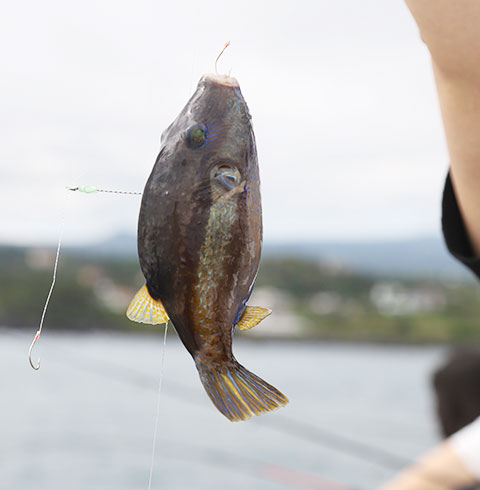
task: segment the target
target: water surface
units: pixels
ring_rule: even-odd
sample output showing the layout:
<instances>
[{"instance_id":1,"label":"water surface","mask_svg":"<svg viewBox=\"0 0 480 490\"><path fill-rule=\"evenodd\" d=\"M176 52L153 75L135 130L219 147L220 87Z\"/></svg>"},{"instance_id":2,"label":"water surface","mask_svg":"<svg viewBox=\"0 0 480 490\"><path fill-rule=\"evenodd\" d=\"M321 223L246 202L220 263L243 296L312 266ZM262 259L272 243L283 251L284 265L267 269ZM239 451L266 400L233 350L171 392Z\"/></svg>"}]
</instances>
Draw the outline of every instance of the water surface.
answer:
<instances>
[{"instance_id":1,"label":"water surface","mask_svg":"<svg viewBox=\"0 0 480 490\"><path fill-rule=\"evenodd\" d=\"M241 363L283 391L292 400L288 406L274 413L241 423L231 423L218 413L203 391L191 358L175 336L168 336L152 489L180 490L201 489L255 490L306 489L327 489L326 480L359 489L372 489L391 476L404 459L412 459L438 441L438 436L430 384L431 373L444 357L441 348L324 343L250 342L235 338L235 353ZM0 329L0 488L7 490L147 490L150 465L162 347L162 335L104 334L78 335L44 332L33 356L42 356L42 368L34 373L25 358L32 335ZM355 441L399 455L393 458L356 447Z\"/></svg>"}]
</instances>

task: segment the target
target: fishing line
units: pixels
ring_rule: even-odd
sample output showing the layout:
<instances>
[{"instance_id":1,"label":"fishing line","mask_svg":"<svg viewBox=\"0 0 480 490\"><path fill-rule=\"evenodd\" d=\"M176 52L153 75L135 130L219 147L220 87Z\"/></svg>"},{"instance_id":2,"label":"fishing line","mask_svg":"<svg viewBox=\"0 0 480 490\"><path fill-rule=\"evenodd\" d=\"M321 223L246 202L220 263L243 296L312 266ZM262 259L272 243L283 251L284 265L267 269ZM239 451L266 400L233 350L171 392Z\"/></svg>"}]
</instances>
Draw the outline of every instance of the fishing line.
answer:
<instances>
[{"instance_id":1,"label":"fishing line","mask_svg":"<svg viewBox=\"0 0 480 490\"><path fill-rule=\"evenodd\" d=\"M254 419L258 423L302 439L307 439L323 446L379 465L385 468L397 470L414 462L411 460L370 445L323 430L313 425L283 416L277 416L277 421L270 421ZM55 285L66 220L66 211L67 193L65 197L61 219L60 234L57 246L51 284L42 313L39 327L30 346L28 353L29 363L34 370L40 370L40 358L34 366L32 359L32 350L41 335L46 314ZM167 328L169 324L165 324L163 348L161 356L160 377L158 384L157 404L152 452L148 490L151 490L158 431L162 387L166 346ZM104 193L126 195L142 195L141 192L102 189L95 186L78 186L76 187L66 187L69 191L85 193L85 194ZM447 474L437 473L439 482L441 477L445 478ZM217 58L218 59L229 44L228 42ZM436 481L437 477L430 480Z\"/></svg>"},{"instance_id":2,"label":"fishing line","mask_svg":"<svg viewBox=\"0 0 480 490\"><path fill-rule=\"evenodd\" d=\"M226 49L230 44L230 41L227 41L224 46L223 48L217 57L215 61L215 72L218 76L217 64L219 59L222 55Z\"/></svg>"},{"instance_id":3,"label":"fishing line","mask_svg":"<svg viewBox=\"0 0 480 490\"><path fill-rule=\"evenodd\" d=\"M223 470L227 469L240 475L277 483L281 480L272 478L271 472L265 471L274 468L280 468L285 472L292 471L296 474L308 476L318 479L319 485L333 484L320 475L258 458L233 451L229 448L218 449L214 447L195 443L190 440L182 441L164 438L160 438L157 440L170 449L164 455L167 459L182 461L187 464L194 460L199 463L200 459L203 464ZM121 384L137 389L143 388L150 392L157 385L152 376L143 375L134 369L124 369L112 362L83 355L75 358L78 353L75 349L66 348L62 346L61 350L55 350L52 360L67 368L76 370L84 375L88 373L105 379L117 381ZM131 435L123 431L121 439L115 440L116 448L127 436L134 441L126 443L130 449L133 444L144 444L146 438ZM0 334L6 334L23 340L24 334L12 328L0 327ZM357 485L353 487L343 483L339 489L335 485L335 490L367 490ZM112 440L119 433L101 433L104 439ZM80 439L87 433L83 432L75 434L75 439ZM191 395L180 398L187 403L191 401ZM295 486L291 488L306 488L302 486ZM326 490L331 487L320 486ZM288 486L291 482L285 482Z\"/></svg>"},{"instance_id":4,"label":"fishing line","mask_svg":"<svg viewBox=\"0 0 480 490\"><path fill-rule=\"evenodd\" d=\"M356 458L368 463L377 465L388 470L398 470L415 462L413 459L392 453L379 447L344 436L332 431L327 431L311 423L294 419L281 414L276 414L274 418L253 418L251 422L268 429L299 439L307 440L312 443L336 452ZM104 359L89 357L88 363L80 362L71 363L72 357L75 353L71 348L64 361L84 371L88 371L98 376L103 376L120 382L149 390L155 389L156 384L153 377L139 371L129 366L120 365ZM200 407L205 408L204 403L189 396L192 390L188 387L177 381L172 380L169 384L169 389L167 395L190 404L196 404ZM65 347L61 351L65 354Z\"/></svg>"},{"instance_id":5,"label":"fishing line","mask_svg":"<svg viewBox=\"0 0 480 490\"><path fill-rule=\"evenodd\" d=\"M53 276L52 281L43 310L39 327L30 346L28 353L29 363L34 370L40 370L40 358L35 366L32 361L32 351L35 344L40 337L49 303L55 286L59 259L64 232L66 217L66 209L65 204L62 207L64 210L61 217L61 229L58 242L53 272ZM148 490L151 490L157 439L158 431L159 417L161 401L161 394L164 368L164 364L166 349L166 343L168 327L168 323L165 324L163 346L161 357L160 376L158 388L154 435L152 449L152 453L149 478ZM74 192L79 192L87 194L99 193L105 193L125 195L142 195L142 192L113 190L107 189L102 189L95 186L77 186L75 187L67 187L67 190Z\"/></svg>"},{"instance_id":6,"label":"fishing line","mask_svg":"<svg viewBox=\"0 0 480 490\"><path fill-rule=\"evenodd\" d=\"M151 460L150 470L149 477L148 490L151 490L152 479L153 475L154 464L158 431L159 417L161 401L161 395L162 385L164 370L164 365L166 350L166 341L167 339L168 321L165 325L164 332L163 347L161 355L160 375L158 388L157 401L156 413L154 431Z\"/></svg>"},{"instance_id":7,"label":"fishing line","mask_svg":"<svg viewBox=\"0 0 480 490\"><path fill-rule=\"evenodd\" d=\"M330 450L359 459L365 462L372 463L390 471L399 469L414 463L413 459L392 453L379 447L323 429L314 424L276 413L275 417L253 418L250 422L271 430L299 439L307 440L312 443ZM104 359L100 359L89 356L87 363L83 354L83 362L71 362L76 352L72 349L66 349L62 346L62 351L56 353L57 357L65 354L65 362L83 371L88 371L95 375L117 380L123 384L127 384L148 390L156 389L157 384L152 376L141 372L127 365L121 365ZM191 388L177 381L170 380L167 395L190 404L195 404L205 409L206 407L202 401L191 397Z\"/></svg>"},{"instance_id":8,"label":"fishing line","mask_svg":"<svg viewBox=\"0 0 480 490\"><path fill-rule=\"evenodd\" d=\"M57 245L56 253L53 270L53 275L51 285L45 302L40 321L38 330L35 334L28 351L28 359L32 368L37 371L40 369L40 357L35 365L32 360L32 351L42 332L45 317L56 282L58 266L65 226L67 213L67 202L68 194L66 192L63 203L62 208L59 239ZM67 190L76 192L80 192L90 194L99 192L120 194L127 195L142 195L142 192L122 191L96 188L96 186L77 186L75 187L66 187Z\"/></svg>"},{"instance_id":9,"label":"fishing line","mask_svg":"<svg viewBox=\"0 0 480 490\"><path fill-rule=\"evenodd\" d=\"M88 194L100 192L101 193L110 193L128 195L142 195L142 192L128 191L124 191L104 189L97 188L96 186L78 186L76 187L67 187L68 190L76 192L76 191Z\"/></svg>"},{"instance_id":10,"label":"fishing line","mask_svg":"<svg viewBox=\"0 0 480 490\"><path fill-rule=\"evenodd\" d=\"M63 210L61 215L60 234L57 247L53 271L53 275L51 285L45 302L40 321L39 327L29 348L28 353L28 359L31 366L34 370L40 370L40 359L39 357L36 365L33 364L32 359L32 351L41 334L45 317L52 294L55 285L59 259L64 232L66 215L66 203L68 194L65 194L64 201L62 208Z\"/></svg>"},{"instance_id":11,"label":"fishing line","mask_svg":"<svg viewBox=\"0 0 480 490\"><path fill-rule=\"evenodd\" d=\"M294 438L307 440L312 443L329 450L353 457L366 463L374 464L386 470L397 472L403 468L416 464L427 468L427 465L411 458L396 454L377 446L345 436L335 432L326 430L314 424L276 413L275 417L253 418L250 422ZM114 379L122 384L126 384L151 391L156 385L154 378L131 367L89 356L86 364L84 355L75 362L71 360L75 356L76 350L62 347L62 351L56 351L56 357L64 357L64 361L69 367L110 379ZM204 403L191 397L192 389L177 381L170 381L167 395L182 401L190 405L195 404L199 407L205 408ZM442 484L453 475L447 470L439 470L435 468L435 475L424 479L427 483ZM9 329L4 330L13 335L21 335Z\"/></svg>"},{"instance_id":12,"label":"fishing line","mask_svg":"<svg viewBox=\"0 0 480 490\"><path fill-rule=\"evenodd\" d=\"M157 389L158 384L154 377L129 366L119 364L103 358L101 359L84 353L80 356L77 349L62 345L60 349L54 349L53 361L84 374L88 373L101 378L116 381L120 384L151 392ZM215 456L215 462L208 460L207 464L216 466L240 473L239 463L254 465L258 465L258 469L245 471L245 474L270 481L278 481L271 478L265 470L277 465L270 462L247 456L242 453L238 454L222 448L218 449L202 445L195 446L191 441L174 441L162 438L158 440L169 447L177 445L185 457L185 447L197 449L202 458L207 452ZM190 405L195 404L199 407L206 409L205 403L191 397L192 389L178 381L170 380L166 391L162 386L162 393L186 403ZM22 333L10 328L0 327L0 331L15 337L23 337ZM353 487L343 483L342 490L367 490L357 485ZM303 470L280 465L283 469L288 471L303 472ZM169 458L175 458L170 451L165 456ZM312 476L322 480L322 476L312 473ZM325 481L320 481L323 485L318 488L324 488ZM198 454L194 454L195 458L198 458Z\"/></svg>"}]
</instances>

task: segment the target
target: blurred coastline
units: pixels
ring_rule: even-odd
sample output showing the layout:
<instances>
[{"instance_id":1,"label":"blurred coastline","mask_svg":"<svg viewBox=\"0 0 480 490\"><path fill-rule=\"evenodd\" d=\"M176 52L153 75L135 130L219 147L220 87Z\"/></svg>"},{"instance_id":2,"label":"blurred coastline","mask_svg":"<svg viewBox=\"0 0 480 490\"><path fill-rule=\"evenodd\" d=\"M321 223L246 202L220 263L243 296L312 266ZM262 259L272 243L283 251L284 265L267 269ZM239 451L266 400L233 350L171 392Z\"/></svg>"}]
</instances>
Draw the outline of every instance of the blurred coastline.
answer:
<instances>
[{"instance_id":1,"label":"blurred coastline","mask_svg":"<svg viewBox=\"0 0 480 490\"><path fill-rule=\"evenodd\" d=\"M432 238L389 243L313 244L266 244L255 289L249 304L270 307L274 313L257 327L244 335L253 339L319 340L420 343L477 343L480 339L477 325L480 314L480 290L467 273L449 257L440 240ZM118 236L97 245L62 249L56 287L45 321L49 329L87 331L99 329L146 332L157 329L131 323L125 317L126 308L143 280L136 255L135 236ZM51 279L55 253L53 248L40 246L32 247L2 246L0 250L0 325L34 328L38 322Z\"/></svg>"}]
</instances>

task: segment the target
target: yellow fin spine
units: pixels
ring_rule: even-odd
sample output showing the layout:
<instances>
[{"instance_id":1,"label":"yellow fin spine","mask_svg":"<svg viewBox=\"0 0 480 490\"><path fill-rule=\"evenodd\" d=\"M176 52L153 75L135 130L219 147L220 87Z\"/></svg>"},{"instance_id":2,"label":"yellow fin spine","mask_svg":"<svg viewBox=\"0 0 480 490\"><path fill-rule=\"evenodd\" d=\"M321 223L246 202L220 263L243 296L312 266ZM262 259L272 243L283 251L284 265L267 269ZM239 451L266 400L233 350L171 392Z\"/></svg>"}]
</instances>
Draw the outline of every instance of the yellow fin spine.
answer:
<instances>
[{"instance_id":1,"label":"yellow fin spine","mask_svg":"<svg viewBox=\"0 0 480 490\"><path fill-rule=\"evenodd\" d=\"M151 296L146 285L144 285L136 294L129 306L126 313L127 317L132 321L140 323L151 324L163 324L168 322L169 318L161 301L154 300Z\"/></svg>"},{"instance_id":2,"label":"yellow fin spine","mask_svg":"<svg viewBox=\"0 0 480 490\"><path fill-rule=\"evenodd\" d=\"M266 308L254 306L247 306L245 312L240 320L237 325L240 330L245 331L249 330L257 325L272 313L272 310Z\"/></svg>"},{"instance_id":3,"label":"yellow fin spine","mask_svg":"<svg viewBox=\"0 0 480 490\"><path fill-rule=\"evenodd\" d=\"M208 395L218 410L231 421L239 421L248 419L253 416L272 411L287 404L289 400L282 393L259 377L249 371L234 359L224 363L213 363L200 353L195 358L197 368L203 385Z\"/></svg>"}]
</instances>

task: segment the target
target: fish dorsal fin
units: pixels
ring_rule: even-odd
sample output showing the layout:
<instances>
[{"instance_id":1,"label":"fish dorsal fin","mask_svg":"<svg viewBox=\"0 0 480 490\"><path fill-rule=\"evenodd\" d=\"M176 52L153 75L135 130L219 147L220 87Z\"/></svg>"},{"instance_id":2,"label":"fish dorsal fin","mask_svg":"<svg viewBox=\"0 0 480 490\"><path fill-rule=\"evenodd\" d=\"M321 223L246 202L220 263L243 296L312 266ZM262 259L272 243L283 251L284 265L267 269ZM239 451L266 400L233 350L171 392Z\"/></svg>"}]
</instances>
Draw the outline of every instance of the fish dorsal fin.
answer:
<instances>
[{"instance_id":1,"label":"fish dorsal fin","mask_svg":"<svg viewBox=\"0 0 480 490\"><path fill-rule=\"evenodd\" d=\"M255 307L247 306L244 314L241 319L238 323L238 327L243 331L249 330L257 325L264 319L269 316L273 312L270 309L261 307Z\"/></svg>"},{"instance_id":2,"label":"fish dorsal fin","mask_svg":"<svg viewBox=\"0 0 480 490\"><path fill-rule=\"evenodd\" d=\"M154 300L150 295L145 284L136 294L129 306L126 315L131 321L148 324L163 324L168 322L169 318L161 301Z\"/></svg>"}]
</instances>

